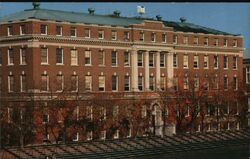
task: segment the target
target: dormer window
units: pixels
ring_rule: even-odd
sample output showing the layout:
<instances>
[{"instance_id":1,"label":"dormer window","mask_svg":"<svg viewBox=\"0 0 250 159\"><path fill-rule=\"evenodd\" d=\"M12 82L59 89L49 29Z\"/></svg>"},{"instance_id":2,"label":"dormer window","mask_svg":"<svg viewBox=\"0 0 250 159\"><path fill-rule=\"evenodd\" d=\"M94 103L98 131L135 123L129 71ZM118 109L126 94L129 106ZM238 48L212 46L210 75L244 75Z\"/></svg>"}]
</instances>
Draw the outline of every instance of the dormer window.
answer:
<instances>
[{"instance_id":1,"label":"dormer window","mask_svg":"<svg viewBox=\"0 0 250 159\"><path fill-rule=\"evenodd\" d=\"M90 29L88 28L87 27L84 31L84 37L86 38L90 38Z\"/></svg>"},{"instance_id":2,"label":"dormer window","mask_svg":"<svg viewBox=\"0 0 250 159\"><path fill-rule=\"evenodd\" d=\"M98 39L104 39L104 30L99 30L98 33Z\"/></svg>"},{"instance_id":3,"label":"dormer window","mask_svg":"<svg viewBox=\"0 0 250 159\"><path fill-rule=\"evenodd\" d=\"M12 36L13 34L13 27L12 26L8 26L7 30L8 36Z\"/></svg>"},{"instance_id":4,"label":"dormer window","mask_svg":"<svg viewBox=\"0 0 250 159\"><path fill-rule=\"evenodd\" d=\"M62 26L56 26L56 35L58 36L62 36Z\"/></svg>"},{"instance_id":5,"label":"dormer window","mask_svg":"<svg viewBox=\"0 0 250 159\"><path fill-rule=\"evenodd\" d=\"M41 24L40 27L40 33L43 35L47 35L47 25Z\"/></svg>"},{"instance_id":6,"label":"dormer window","mask_svg":"<svg viewBox=\"0 0 250 159\"><path fill-rule=\"evenodd\" d=\"M111 36L112 41L113 40L117 40L117 32L113 30L112 29Z\"/></svg>"},{"instance_id":7,"label":"dormer window","mask_svg":"<svg viewBox=\"0 0 250 159\"><path fill-rule=\"evenodd\" d=\"M155 42L156 38L156 34L155 33L151 33L151 42Z\"/></svg>"},{"instance_id":8,"label":"dormer window","mask_svg":"<svg viewBox=\"0 0 250 159\"><path fill-rule=\"evenodd\" d=\"M20 25L20 35L22 35L26 34L26 29L25 25Z\"/></svg>"},{"instance_id":9,"label":"dormer window","mask_svg":"<svg viewBox=\"0 0 250 159\"><path fill-rule=\"evenodd\" d=\"M72 37L76 37L76 28L75 27L71 27L70 32L70 36Z\"/></svg>"},{"instance_id":10,"label":"dormer window","mask_svg":"<svg viewBox=\"0 0 250 159\"><path fill-rule=\"evenodd\" d=\"M233 41L233 45L232 43L233 47L237 47L237 40L235 38Z\"/></svg>"},{"instance_id":11,"label":"dormer window","mask_svg":"<svg viewBox=\"0 0 250 159\"><path fill-rule=\"evenodd\" d=\"M130 32L126 31L124 33L124 40L127 41L129 40L129 33Z\"/></svg>"}]
</instances>

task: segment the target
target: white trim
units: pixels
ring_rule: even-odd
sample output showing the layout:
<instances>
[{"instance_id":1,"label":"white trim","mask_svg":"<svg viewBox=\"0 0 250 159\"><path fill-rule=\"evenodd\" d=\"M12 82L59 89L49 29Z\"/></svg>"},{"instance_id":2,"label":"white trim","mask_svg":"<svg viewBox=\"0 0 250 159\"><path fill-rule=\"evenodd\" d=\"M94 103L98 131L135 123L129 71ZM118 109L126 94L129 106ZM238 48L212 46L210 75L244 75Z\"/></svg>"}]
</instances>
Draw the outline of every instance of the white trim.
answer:
<instances>
[{"instance_id":1,"label":"white trim","mask_svg":"<svg viewBox=\"0 0 250 159\"><path fill-rule=\"evenodd\" d=\"M9 48L8 51L8 66L13 66L14 64L14 52L12 48ZM13 56L13 63L10 63L10 50L12 50Z\"/></svg>"},{"instance_id":2,"label":"white trim","mask_svg":"<svg viewBox=\"0 0 250 159\"><path fill-rule=\"evenodd\" d=\"M40 51L40 55L41 65L48 65L49 64L48 59L48 47L41 47ZM42 49L46 49L46 55L47 53L46 58L47 56L46 62L43 62L42 59Z\"/></svg>"},{"instance_id":3,"label":"white trim","mask_svg":"<svg viewBox=\"0 0 250 159\"><path fill-rule=\"evenodd\" d=\"M26 60L27 62L27 52L26 54L27 49L25 48L20 48L20 65L27 65ZM25 50L25 55L26 53L25 57L26 59L25 58L25 63L22 63L22 59L23 61L22 56L22 50Z\"/></svg>"}]
</instances>

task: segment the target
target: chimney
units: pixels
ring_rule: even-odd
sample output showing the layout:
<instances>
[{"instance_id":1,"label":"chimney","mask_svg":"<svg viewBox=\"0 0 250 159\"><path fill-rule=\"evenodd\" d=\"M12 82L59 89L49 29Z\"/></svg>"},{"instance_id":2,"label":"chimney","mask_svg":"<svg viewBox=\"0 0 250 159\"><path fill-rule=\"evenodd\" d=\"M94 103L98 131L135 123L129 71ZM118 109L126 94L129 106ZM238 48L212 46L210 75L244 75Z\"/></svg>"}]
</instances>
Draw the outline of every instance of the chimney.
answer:
<instances>
[{"instance_id":1,"label":"chimney","mask_svg":"<svg viewBox=\"0 0 250 159\"><path fill-rule=\"evenodd\" d=\"M180 19L181 23L182 23L186 22L186 18L185 17L181 17Z\"/></svg>"},{"instance_id":2,"label":"chimney","mask_svg":"<svg viewBox=\"0 0 250 159\"><path fill-rule=\"evenodd\" d=\"M159 21L163 20L162 19L161 15L156 15L157 20Z\"/></svg>"},{"instance_id":3,"label":"chimney","mask_svg":"<svg viewBox=\"0 0 250 159\"><path fill-rule=\"evenodd\" d=\"M113 13L114 16L119 17L120 17L120 11L119 10L115 10Z\"/></svg>"},{"instance_id":4,"label":"chimney","mask_svg":"<svg viewBox=\"0 0 250 159\"><path fill-rule=\"evenodd\" d=\"M88 8L88 11L90 15L94 15L95 9L93 8Z\"/></svg>"}]
</instances>

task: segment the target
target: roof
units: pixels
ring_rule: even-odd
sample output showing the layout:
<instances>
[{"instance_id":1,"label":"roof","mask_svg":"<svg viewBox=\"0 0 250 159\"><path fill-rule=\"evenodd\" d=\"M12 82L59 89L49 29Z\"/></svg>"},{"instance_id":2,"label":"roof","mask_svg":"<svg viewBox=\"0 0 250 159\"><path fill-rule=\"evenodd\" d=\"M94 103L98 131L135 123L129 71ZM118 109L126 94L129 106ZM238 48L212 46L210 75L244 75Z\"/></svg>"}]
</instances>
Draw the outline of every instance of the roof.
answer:
<instances>
[{"instance_id":1,"label":"roof","mask_svg":"<svg viewBox=\"0 0 250 159\"><path fill-rule=\"evenodd\" d=\"M6 22L22 20L29 19L40 19L49 20L60 21L78 23L105 25L118 26L128 27L130 25L135 24L139 24L143 23L143 21L147 19L147 18L141 19L143 18L133 17L120 17L109 15L100 15L94 14L94 15L86 13L65 11L55 10L44 9L34 8L35 9L30 9L22 11L12 14L4 16L0 18L0 22ZM237 36L237 35L229 33L224 32L217 30L190 23L185 22L163 21L164 25L169 27L173 27L174 31L191 32L197 33L212 34L219 35L217 34L226 35L230 35ZM152 18L150 19L147 20L152 20Z\"/></svg>"}]
</instances>

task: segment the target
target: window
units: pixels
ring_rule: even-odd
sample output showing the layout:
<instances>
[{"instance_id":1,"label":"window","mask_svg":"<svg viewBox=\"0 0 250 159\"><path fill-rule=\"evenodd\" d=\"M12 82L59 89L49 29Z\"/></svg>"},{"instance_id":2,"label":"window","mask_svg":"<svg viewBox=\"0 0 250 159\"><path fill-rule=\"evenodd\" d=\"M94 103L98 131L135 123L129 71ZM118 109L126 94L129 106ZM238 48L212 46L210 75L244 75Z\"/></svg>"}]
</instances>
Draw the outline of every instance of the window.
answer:
<instances>
[{"instance_id":1,"label":"window","mask_svg":"<svg viewBox=\"0 0 250 159\"><path fill-rule=\"evenodd\" d=\"M156 34L155 33L151 33L151 42L155 42L156 40Z\"/></svg>"},{"instance_id":2,"label":"window","mask_svg":"<svg viewBox=\"0 0 250 159\"><path fill-rule=\"evenodd\" d=\"M189 88L189 86L188 77L185 77L184 80L184 90L188 90Z\"/></svg>"},{"instance_id":3,"label":"window","mask_svg":"<svg viewBox=\"0 0 250 159\"><path fill-rule=\"evenodd\" d=\"M63 49L61 48L56 48L56 64L63 64Z\"/></svg>"},{"instance_id":4,"label":"window","mask_svg":"<svg viewBox=\"0 0 250 159\"><path fill-rule=\"evenodd\" d=\"M41 64L48 64L48 48L41 48Z\"/></svg>"},{"instance_id":5,"label":"window","mask_svg":"<svg viewBox=\"0 0 250 159\"><path fill-rule=\"evenodd\" d=\"M88 75L86 76L85 77L85 90L87 91L91 91L92 89L92 76Z\"/></svg>"},{"instance_id":6,"label":"window","mask_svg":"<svg viewBox=\"0 0 250 159\"><path fill-rule=\"evenodd\" d=\"M127 31L125 31L123 37L125 41L128 41L129 39L129 32Z\"/></svg>"},{"instance_id":7,"label":"window","mask_svg":"<svg viewBox=\"0 0 250 159\"><path fill-rule=\"evenodd\" d=\"M14 54L13 49L8 49L8 65L14 65Z\"/></svg>"},{"instance_id":8,"label":"window","mask_svg":"<svg viewBox=\"0 0 250 159\"><path fill-rule=\"evenodd\" d=\"M113 57L111 57L112 59L111 58L112 62L112 66L117 66L117 52L116 51L112 51L111 55L112 54L111 56Z\"/></svg>"},{"instance_id":9,"label":"window","mask_svg":"<svg viewBox=\"0 0 250 159\"><path fill-rule=\"evenodd\" d=\"M22 35L26 34L26 26L24 25L20 25L20 35Z\"/></svg>"},{"instance_id":10,"label":"window","mask_svg":"<svg viewBox=\"0 0 250 159\"><path fill-rule=\"evenodd\" d=\"M173 88L176 92L178 89L178 79L179 78L175 77L173 79Z\"/></svg>"},{"instance_id":11,"label":"window","mask_svg":"<svg viewBox=\"0 0 250 159\"><path fill-rule=\"evenodd\" d=\"M208 46L208 38L206 36L204 39L204 45L207 46Z\"/></svg>"},{"instance_id":12,"label":"window","mask_svg":"<svg viewBox=\"0 0 250 159\"><path fill-rule=\"evenodd\" d=\"M195 91L198 91L199 89L199 78L194 78L194 85Z\"/></svg>"},{"instance_id":13,"label":"window","mask_svg":"<svg viewBox=\"0 0 250 159\"><path fill-rule=\"evenodd\" d=\"M92 140L92 139L93 132L92 131L88 131L87 134L86 139L87 137L88 142L90 140Z\"/></svg>"},{"instance_id":14,"label":"window","mask_svg":"<svg viewBox=\"0 0 250 159\"><path fill-rule=\"evenodd\" d=\"M214 57L214 68L218 68L218 56L216 54Z\"/></svg>"},{"instance_id":15,"label":"window","mask_svg":"<svg viewBox=\"0 0 250 159\"><path fill-rule=\"evenodd\" d=\"M198 39L199 41L198 37L194 37L194 42L193 40L194 45L198 45L198 41L199 43Z\"/></svg>"},{"instance_id":16,"label":"window","mask_svg":"<svg viewBox=\"0 0 250 159\"><path fill-rule=\"evenodd\" d=\"M2 52L0 50L0 67L2 64L3 59L2 61L3 58L2 57Z\"/></svg>"},{"instance_id":17,"label":"window","mask_svg":"<svg viewBox=\"0 0 250 159\"><path fill-rule=\"evenodd\" d=\"M130 91L130 76L125 75L124 78L124 91Z\"/></svg>"},{"instance_id":18,"label":"window","mask_svg":"<svg viewBox=\"0 0 250 159\"><path fill-rule=\"evenodd\" d=\"M12 36L13 34L13 27L12 26L8 26L7 30L8 36Z\"/></svg>"},{"instance_id":19,"label":"window","mask_svg":"<svg viewBox=\"0 0 250 159\"><path fill-rule=\"evenodd\" d=\"M98 65L102 66L105 65L105 55L103 50L99 50L98 63Z\"/></svg>"},{"instance_id":20,"label":"window","mask_svg":"<svg viewBox=\"0 0 250 159\"><path fill-rule=\"evenodd\" d=\"M78 65L78 54L77 50L73 49L71 51L71 65Z\"/></svg>"},{"instance_id":21,"label":"window","mask_svg":"<svg viewBox=\"0 0 250 159\"><path fill-rule=\"evenodd\" d=\"M228 42L228 40L226 39L224 39L224 44L223 42L225 48L226 46L227 48Z\"/></svg>"},{"instance_id":22,"label":"window","mask_svg":"<svg viewBox=\"0 0 250 159\"><path fill-rule=\"evenodd\" d=\"M105 77L103 76L99 76L99 91L105 91Z\"/></svg>"},{"instance_id":23,"label":"window","mask_svg":"<svg viewBox=\"0 0 250 159\"><path fill-rule=\"evenodd\" d=\"M56 26L56 35L58 36L62 36L62 26Z\"/></svg>"},{"instance_id":24,"label":"window","mask_svg":"<svg viewBox=\"0 0 250 159\"><path fill-rule=\"evenodd\" d=\"M119 107L120 106L116 105L114 106L113 107L113 117L118 117L119 113Z\"/></svg>"},{"instance_id":25,"label":"window","mask_svg":"<svg viewBox=\"0 0 250 159\"><path fill-rule=\"evenodd\" d=\"M40 33L43 35L47 35L47 25L41 24L40 27Z\"/></svg>"},{"instance_id":26,"label":"window","mask_svg":"<svg viewBox=\"0 0 250 159\"><path fill-rule=\"evenodd\" d=\"M21 48L20 51L20 65L26 65L27 64L26 57L26 48Z\"/></svg>"},{"instance_id":27,"label":"window","mask_svg":"<svg viewBox=\"0 0 250 159\"><path fill-rule=\"evenodd\" d=\"M178 39L177 35L173 35L173 44L177 44L177 39L178 41L177 37Z\"/></svg>"},{"instance_id":28,"label":"window","mask_svg":"<svg viewBox=\"0 0 250 159\"><path fill-rule=\"evenodd\" d=\"M147 109L146 105L142 105L141 115L143 119L144 118L147 116Z\"/></svg>"},{"instance_id":29,"label":"window","mask_svg":"<svg viewBox=\"0 0 250 159\"><path fill-rule=\"evenodd\" d=\"M199 57L196 55L194 55L194 62L193 66L194 68L198 68L199 64Z\"/></svg>"},{"instance_id":30,"label":"window","mask_svg":"<svg viewBox=\"0 0 250 159\"><path fill-rule=\"evenodd\" d=\"M160 86L161 90L166 90L166 77L162 76L160 78Z\"/></svg>"},{"instance_id":31,"label":"window","mask_svg":"<svg viewBox=\"0 0 250 159\"><path fill-rule=\"evenodd\" d=\"M208 55L205 55L204 58L204 68L208 68L209 66L209 59Z\"/></svg>"},{"instance_id":32,"label":"window","mask_svg":"<svg viewBox=\"0 0 250 159\"><path fill-rule=\"evenodd\" d=\"M101 136L100 134L101 140L105 140L106 138L106 130L102 130L104 131L101 131Z\"/></svg>"},{"instance_id":33,"label":"window","mask_svg":"<svg viewBox=\"0 0 250 159\"><path fill-rule=\"evenodd\" d=\"M119 130L116 130L114 135L114 139L118 139L119 137Z\"/></svg>"},{"instance_id":34,"label":"window","mask_svg":"<svg viewBox=\"0 0 250 159\"><path fill-rule=\"evenodd\" d=\"M224 102L221 109L224 115L225 113L225 115L228 114L229 114L229 103L228 102Z\"/></svg>"},{"instance_id":35,"label":"window","mask_svg":"<svg viewBox=\"0 0 250 159\"><path fill-rule=\"evenodd\" d=\"M126 51L125 53L124 51L124 66L130 66L130 53Z\"/></svg>"},{"instance_id":36,"label":"window","mask_svg":"<svg viewBox=\"0 0 250 159\"><path fill-rule=\"evenodd\" d=\"M85 65L91 65L91 51L89 50L85 50Z\"/></svg>"},{"instance_id":37,"label":"window","mask_svg":"<svg viewBox=\"0 0 250 159\"><path fill-rule=\"evenodd\" d=\"M42 74L41 77L41 91L48 91L49 89L49 79L47 74Z\"/></svg>"},{"instance_id":38,"label":"window","mask_svg":"<svg viewBox=\"0 0 250 159\"><path fill-rule=\"evenodd\" d=\"M238 89L238 82L237 77L233 77L233 89L236 90Z\"/></svg>"},{"instance_id":39,"label":"window","mask_svg":"<svg viewBox=\"0 0 250 159\"><path fill-rule=\"evenodd\" d=\"M178 60L177 55L178 54L173 54L173 67L177 67Z\"/></svg>"},{"instance_id":40,"label":"window","mask_svg":"<svg viewBox=\"0 0 250 159\"><path fill-rule=\"evenodd\" d=\"M106 109L103 105L100 109L100 119L102 120L106 120Z\"/></svg>"},{"instance_id":41,"label":"window","mask_svg":"<svg viewBox=\"0 0 250 159\"><path fill-rule=\"evenodd\" d=\"M184 55L183 58L183 66L184 68L188 68L188 55Z\"/></svg>"},{"instance_id":42,"label":"window","mask_svg":"<svg viewBox=\"0 0 250 159\"><path fill-rule=\"evenodd\" d=\"M142 68L143 64L143 54L140 50L138 53L138 66L141 66Z\"/></svg>"},{"instance_id":43,"label":"window","mask_svg":"<svg viewBox=\"0 0 250 159\"><path fill-rule=\"evenodd\" d=\"M237 57L235 55L233 58L233 69L237 69Z\"/></svg>"},{"instance_id":44,"label":"window","mask_svg":"<svg viewBox=\"0 0 250 159\"><path fill-rule=\"evenodd\" d=\"M116 75L112 75L112 91L117 91L118 89L118 77Z\"/></svg>"},{"instance_id":45,"label":"window","mask_svg":"<svg viewBox=\"0 0 250 159\"><path fill-rule=\"evenodd\" d=\"M250 82L250 67L247 67L246 70L246 83L249 84Z\"/></svg>"},{"instance_id":46,"label":"window","mask_svg":"<svg viewBox=\"0 0 250 159\"><path fill-rule=\"evenodd\" d=\"M139 39L140 41L144 41L144 32L141 31L139 35Z\"/></svg>"},{"instance_id":47,"label":"window","mask_svg":"<svg viewBox=\"0 0 250 159\"><path fill-rule=\"evenodd\" d=\"M111 40L117 40L117 32L113 30L111 32Z\"/></svg>"},{"instance_id":48,"label":"window","mask_svg":"<svg viewBox=\"0 0 250 159\"><path fill-rule=\"evenodd\" d=\"M150 76L149 79L149 89L152 91L156 90L155 89L155 77L154 76Z\"/></svg>"},{"instance_id":49,"label":"window","mask_svg":"<svg viewBox=\"0 0 250 159\"><path fill-rule=\"evenodd\" d=\"M26 92L27 90L27 79L25 74L22 74L20 77L20 91L22 92Z\"/></svg>"},{"instance_id":50,"label":"window","mask_svg":"<svg viewBox=\"0 0 250 159\"><path fill-rule=\"evenodd\" d=\"M213 80L213 89L218 89L219 87L219 80L217 75L216 74Z\"/></svg>"},{"instance_id":51,"label":"window","mask_svg":"<svg viewBox=\"0 0 250 159\"><path fill-rule=\"evenodd\" d=\"M57 86L57 92L62 92L63 91L64 83L63 75L61 74L57 74L56 80Z\"/></svg>"},{"instance_id":52,"label":"window","mask_svg":"<svg viewBox=\"0 0 250 159\"><path fill-rule=\"evenodd\" d=\"M103 30L99 30L98 33L98 39L104 39L104 31Z\"/></svg>"},{"instance_id":53,"label":"window","mask_svg":"<svg viewBox=\"0 0 250 159\"><path fill-rule=\"evenodd\" d=\"M186 36L184 36L183 40L183 44L186 44L187 46L188 42L188 37Z\"/></svg>"},{"instance_id":54,"label":"window","mask_svg":"<svg viewBox=\"0 0 250 159\"><path fill-rule=\"evenodd\" d=\"M142 76L138 76L138 87L139 91L142 91L143 89L143 77ZM250 74L250 73L249 72L249 74Z\"/></svg>"},{"instance_id":55,"label":"window","mask_svg":"<svg viewBox=\"0 0 250 159\"><path fill-rule=\"evenodd\" d=\"M160 67L165 67L165 53L160 53Z\"/></svg>"},{"instance_id":56,"label":"window","mask_svg":"<svg viewBox=\"0 0 250 159\"><path fill-rule=\"evenodd\" d=\"M90 38L91 36L90 37L91 32L89 28L85 28L84 31L84 37L86 38Z\"/></svg>"},{"instance_id":57,"label":"window","mask_svg":"<svg viewBox=\"0 0 250 159\"><path fill-rule=\"evenodd\" d=\"M14 92L14 76L13 75L9 75L8 78L8 92Z\"/></svg>"},{"instance_id":58,"label":"window","mask_svg":"<svg viewBox=\"0 0 250 159\"><path fill-rule=\"evenodd\" d=\"M190 106L185 106L185 117L186 117L190 116Z\"/></svg>"},{"instance_id":59,"label":"window","mask_svg":"<svg viewBox=\"0 0 250 159\"><path fill-rule=\"evenodd\" d=\"M224 89L227 90L228 88L228 77L226 76L224 76Z\"/></svg>"},{"instance_id":60,"label":"window","mask_svg":"<svg viewBox=\"0 0 250 159\"><path fill-rule=\"evenodd\" d=\"M76 37L76 28L75 27L71 27L70 30L70 36L72 37Z\"/></svg>"},{"instance_id":61,"label":"window","mask_svg":"<svg viewBox=\"0 0 250 159\"><path fill-rule=\"evenodd\" d=\"M214 46L218 46L219 42L217 38L215 38L214 41Z\"/></svg>"},{"instance_id":62,"label":"window","mask_svg":"<svg viewBox=\"0 0 250 159\"><path fill-rule=\"evenodd\" d=\"M71 75L71 88L72 92L77 92L78 90L78 76L76 75Z\"/></svg>"},{"instance_id":63,"label":"window","mask_svg":"<svg viewBox=\"0 0 250 159\"><path fill-rule=\"evenodd\" d=\"M43 122L44 124L49 122L49 115L48 114L44 114L43 117Z\"/></svg>"},{"instance_id":64,"label":"window","mask_svg":"<svg viewBox=\"0 0 250 159\"><path fill-rule=\"evenodd\" d=\"M150 67L154 67L154 53L149 53L149 65Z\"/></svg>"},{"instance_id":65,"label":"window","mask_svg":"<svg viewBox=\"0 0 250 159\"><path fill-rule=\"evenodd\" d=\"M228 68L228 57L226 56L224 56L224 66L223 64L225 70L226 69Z\"/></svg>"},{"instance_id":66,"label":"window","mask_svg":"<svg viewBox=\"0 0 250 159\"><path fill-rule=\"evenodd\" d=\"M162 43L166 43L167 41L167 35L166 34L162 34Z\"/></svg>"},{"instance_id":67,"label":"window","mask_svg":"<svg viewBox=\"0 0 250 159\"><path fill-rule=\"evenodd\" d=\"M77 133L79 132L75 133L74 132L73 141L79 141L79 133Z\"/></svg>"},{"instance_id":68,"label":"window","mask_svg":"<svg viewBox=\"0 0 250 159\"><path fill-rule=\"evenodd\" d=\"M232 45L233 47L237 47L237 41L238 40L234 39Z\"/></svg>"},{"instance_id":69,"label":"window","mask_svg":"<svg viewBox=\"0 0 250 159\"><path fill-rule=\"evenodd\" d=\"M209 90L209 79L206 77L205 79L204 90Z\"/></svg>"},{"instance_id":70,"label":"window","mask_svg":"<svg viewBox=\"0 0 250 159\"><path fill-rule=\"evenodd\" d=\"M93 110L92 106L86 106L86 118L90 120L94 119L93 118Z\"/></svg>"}]
</instances>

